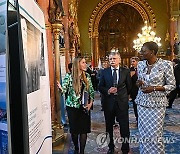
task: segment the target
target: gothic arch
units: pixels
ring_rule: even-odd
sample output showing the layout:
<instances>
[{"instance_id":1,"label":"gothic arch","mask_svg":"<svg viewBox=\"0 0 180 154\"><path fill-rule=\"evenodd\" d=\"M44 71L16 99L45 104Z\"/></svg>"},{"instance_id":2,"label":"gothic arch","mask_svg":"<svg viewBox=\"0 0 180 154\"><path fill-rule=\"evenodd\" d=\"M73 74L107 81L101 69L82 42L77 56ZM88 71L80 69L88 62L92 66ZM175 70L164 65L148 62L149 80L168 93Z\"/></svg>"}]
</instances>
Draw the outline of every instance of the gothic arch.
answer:
<instances>
[{"instance_id":1,"label":"gothic arch","mask_svg":"<svg viewBox=\"0 0 180 154\"><path fill-rule=\"evenodd\" d=\"M131 6L137 10L141 16L143 20L143 21L147 21L154 29L156 26L156 22L155 15L152 9L148 3L144 0L135 0L137 1L129 0L102 0L96 7L93 11L91 17L89 21L89 37L91 40L91 51L95 65L97 66L98 61L99 57L99 50L98 37L99 33L98 32L99 23L103 15L108 9L117 4L120 3L126 4Z\"/></svg>"},{"instance_id":2,"label":"gothic arch","mask_svg":"<svg viewBox=\"0 0 180 154\"><path fill-rule=\"evenodd\" d=\"M89 36L90 38L98 35L98 28L100 20L103 15L108 9L114 5L119 4L117 3L122 3L127 4L131 6L137 10L141 16L144 21L148 21L148 22L154 29L156 26L156 22L155 15L152 9L148 3L144 0L128 1L130 0L102 0L93 11L93 12L89 21Z\"/></svg>"}]
</instances>

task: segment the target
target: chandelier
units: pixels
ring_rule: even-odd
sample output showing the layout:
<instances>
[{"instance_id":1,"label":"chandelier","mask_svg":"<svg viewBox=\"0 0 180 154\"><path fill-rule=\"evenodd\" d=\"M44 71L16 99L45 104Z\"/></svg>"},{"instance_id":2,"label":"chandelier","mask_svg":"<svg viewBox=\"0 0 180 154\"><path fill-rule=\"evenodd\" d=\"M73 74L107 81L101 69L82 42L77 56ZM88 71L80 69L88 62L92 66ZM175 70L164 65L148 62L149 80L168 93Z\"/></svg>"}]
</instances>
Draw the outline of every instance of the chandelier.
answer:
<instances>
[{"instance_id":1,"label":"chandelier","mask_svg":"<svg viewBox=\"0 0 180 154\"><path fill-rule=\"evenodd\" d=\"M119 52L118 48L113 47L110 52Z\"/></svg>"},{"instance_id":2,"label":"chandelier","mask_svg":"<svg viewBox=\"0 0 180 154\"><path fill-rule=\"evenodd\" d=\"M142 31L141 35L139 32L137 36L139 37L137 39L133 41L134 45L133 48L137 51L139 52L141 49L141 48L145 42L147 42L151 41L156 42L158 46L161 46L160 40L162 39L160 37L156 37L156 33L155 32L150 29L152 29L150 25L149 27L146 20L145 22L145 26L143 28L142 26Z\"/></svg>"}]
</instances>

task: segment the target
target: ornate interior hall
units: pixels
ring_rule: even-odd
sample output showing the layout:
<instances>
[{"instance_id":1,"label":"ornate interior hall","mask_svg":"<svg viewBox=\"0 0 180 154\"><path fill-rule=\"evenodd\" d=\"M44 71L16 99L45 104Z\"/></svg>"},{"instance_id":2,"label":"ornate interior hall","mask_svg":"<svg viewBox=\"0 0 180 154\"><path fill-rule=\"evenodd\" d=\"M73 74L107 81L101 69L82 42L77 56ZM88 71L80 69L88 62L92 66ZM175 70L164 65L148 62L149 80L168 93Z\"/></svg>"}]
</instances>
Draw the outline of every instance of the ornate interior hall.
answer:
<instances>
[{"instance_id":1,"label":"ornate interior hall","mask_svg":"<svg viewBox=\"0 0 180 154\"><path fill-rule=\"evenodd\" d=\"M154 33L151 34L161 38L158 55L163 59L172 60L176 58L180 58L180 37L180 0L100 0L35 0L44 13L46 28L48 55L50 86L52 129L53 143L54 153L64 152L71 153L73 152L66 147L71 148L71 141L69 141L68 122L63 123L62 120L65 109L63 102L60 98L58 90L56 86L56 80L62 80L68 71L68 65L77 55L82 55L86 58L88 65L92 65L93 68L98 68L100 63L107 61L107 57L110 51L114 50L120 52L121 56L121 66L130 67L130 58L134 56L139 56L138 52L134 47L134 40L138 39L139 34L143 33L142 28L144 26L149 26ZM94 141L99 132L103 131L104 127L102 122L104 118L98 107L95 107L95 111L93 111L93 119L96 124L93 123L93 134L89 135L88 147L86 150L87 153L104 153L96 150L98 150ZM179 140L180 121L179 120L178 102L176 107L167 111L167 119L165 128L168 128L164 135L170 135L174 136ZM173 144L166 147L167 153L178 153L179 149L179 143L176 142L177 145ZM132 120L130 124L132 135L137 135L137 131ZM133 144L132 147L132 153L138 153L137 146ZM95 119L100 117L102 121L99 124ZM97 96L95 106L100 104ZM147 35L145 39L147 39L152 36ZM132 116L131 107L130 109L130 116Z\"/></svg>"}]
</instances>

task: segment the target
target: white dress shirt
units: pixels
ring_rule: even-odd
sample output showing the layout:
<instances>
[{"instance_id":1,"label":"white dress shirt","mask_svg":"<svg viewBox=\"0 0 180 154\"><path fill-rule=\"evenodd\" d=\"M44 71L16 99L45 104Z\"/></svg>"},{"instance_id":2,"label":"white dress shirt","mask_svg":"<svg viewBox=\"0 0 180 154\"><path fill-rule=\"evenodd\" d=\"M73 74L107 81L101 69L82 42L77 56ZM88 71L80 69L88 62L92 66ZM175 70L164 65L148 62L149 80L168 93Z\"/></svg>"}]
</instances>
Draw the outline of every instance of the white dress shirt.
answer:
<instances>
[{"instance_id":1,"label":"white dress shirt","mask_svg":"<svg viewBox=\"0 0 180 154\"><path fill-rule=\"evenodd\" d=\"M119 80L119 65L117 68L113 68L111 65L111 69L112 75L113 76L114 69L116 69L117 77L117 83Z\"/></svg>"}]
</instances>

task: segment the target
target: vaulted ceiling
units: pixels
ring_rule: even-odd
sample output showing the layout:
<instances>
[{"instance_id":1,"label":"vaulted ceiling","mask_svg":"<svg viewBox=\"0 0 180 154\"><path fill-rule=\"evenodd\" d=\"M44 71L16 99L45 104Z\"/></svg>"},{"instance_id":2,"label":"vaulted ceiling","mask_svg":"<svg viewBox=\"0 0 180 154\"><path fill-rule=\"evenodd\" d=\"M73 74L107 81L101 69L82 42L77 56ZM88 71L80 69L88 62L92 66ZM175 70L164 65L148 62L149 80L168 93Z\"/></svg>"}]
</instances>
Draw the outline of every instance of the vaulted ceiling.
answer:
<instances>
[{"instance_id":1,"label":"vaulted ceiling","mask_svg":"<svg viewBox=\"0 0 180 154\"><path fill-rule=\"evenodd\" d=\"M105 12L100 21L99 28L99 36L100 42L99 40L100 50L101 55L103 52L110 51L113 47L117 48L121 51L125 48L129 48L129 50L132 50L132 43L135 38L136 38L136 34L140 31L144 23L142 18L138 11L132 7L126 4L118 4L113 6Z\"/></svg>"},{"instance_id":2,"label":"vaulted ceiling","mask_svg":"<svg viewBox=\"0 0 180 154\"><path fill-rule=\"evenodd\" d=\"M92 0L88 1L78 0L78 25L80 30L81 40L81 51L86 53L90 55L93 54L93 55L100 54L100 56L105 52L110 50L113 47L117 48L121 51L126 50L132 50L133 39L136 39L138 33L141 33L141 29L145 20L147 19L153 28L159 38L160 36L162 45L161 51L165 52L167 48L165 40L168 32L172 31L171 27L172 17L178 18L180 22L180 16L179 18L180 11L180 0L132 0L134 1L128 0ZM174 32L173 31L171 38L172 40L174 36ZM178 28L179 37L180 35L180 28Z\"/></svg>"}]
</instances>

